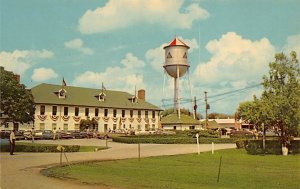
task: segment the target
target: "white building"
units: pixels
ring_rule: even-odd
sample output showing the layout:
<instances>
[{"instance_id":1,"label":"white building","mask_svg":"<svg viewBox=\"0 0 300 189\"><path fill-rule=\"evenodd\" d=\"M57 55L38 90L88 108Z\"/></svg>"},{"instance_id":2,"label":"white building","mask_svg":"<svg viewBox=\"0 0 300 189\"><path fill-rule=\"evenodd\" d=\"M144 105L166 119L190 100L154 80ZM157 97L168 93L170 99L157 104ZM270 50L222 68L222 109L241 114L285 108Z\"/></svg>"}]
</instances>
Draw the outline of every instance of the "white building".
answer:
<instances>
[{"instance_id":1,"label":"white building","mask_svg":"<svg viewBox=\"0 0 300 189\"><path fill-rule=\"evenodd\" d=\"M47 84L41 84L31 89L34 99L36 105L34 126L36 130L52 130L56 129L67 130L79 130L80 120L85 119L93 119L97 121L98 125L97 131L104 132L118 130L129 130L131 129L144 131L153 130L157 130L159 125L159 114L161 110L160 108L145 101L145 90L139 90L137 95L132 95L126 92L76 87L70 86L63 86Z\"/></svg>"}]
</instances>

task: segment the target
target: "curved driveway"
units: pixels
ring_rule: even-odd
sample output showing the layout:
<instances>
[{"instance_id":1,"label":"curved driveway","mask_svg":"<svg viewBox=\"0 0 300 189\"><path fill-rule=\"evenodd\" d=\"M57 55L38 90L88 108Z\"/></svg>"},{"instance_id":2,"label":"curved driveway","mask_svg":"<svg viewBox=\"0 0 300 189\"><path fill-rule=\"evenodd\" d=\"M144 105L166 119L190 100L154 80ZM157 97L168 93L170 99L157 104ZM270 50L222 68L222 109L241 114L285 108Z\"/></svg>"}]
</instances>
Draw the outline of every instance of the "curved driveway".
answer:
<instances>
[{"instance_id":1,"label":"curved driveway","mask_svg":"<svg viewBox=\"0 0 300 189\"><path fill-rule=\"evenodd\" d=\"M54 189L52 188L61 189L76 189L105 188L111 188L102 186L88 185L57 179L47 177L40 174L40 170L59 163L59 153L29 153L17 152L16 155L11 156L7 153L0 153L1 162L0 177L0 189ZM101 151L93 152L67 153L67 156L70 162L101 160L109 160L133 158L138 158L138 144L124 144L111 142L107 142L110 149ZM197 146L194 144L141 144L141 157L145 157L165 155L171 155L193 153L197 153ZM35 141L37 142L67 145L76 144L90 146L105 146L105 140L89 139L78 139L76 140L46 141ZM215 149L221 149L236 148L235 144L215 144ZM211 150L211 145L207 144L200 144L200 152ZM63 161L65 162L64 156Z\"/></svg>"}]
</instances>

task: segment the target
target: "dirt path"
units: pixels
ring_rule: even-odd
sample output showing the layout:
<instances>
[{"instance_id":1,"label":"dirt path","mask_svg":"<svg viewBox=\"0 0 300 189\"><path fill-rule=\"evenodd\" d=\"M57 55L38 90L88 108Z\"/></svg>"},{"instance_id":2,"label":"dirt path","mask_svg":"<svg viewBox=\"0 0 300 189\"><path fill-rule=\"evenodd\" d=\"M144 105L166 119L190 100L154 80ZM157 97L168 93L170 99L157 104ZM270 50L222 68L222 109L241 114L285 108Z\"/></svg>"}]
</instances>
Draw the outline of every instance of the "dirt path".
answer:
<instances>
[{"instance_id":1,"label":"dirt path","mask_svg":"<svg viewBox=\"0 0 300 189\"><path fill-rule=\"evenodd\" d=\"M7 153L0 153L1 162L0 177L1 178L0 183L1 189L54 189L52 188L61 189L87 189L102 188L107 189L112 187L80 184L68 181L47 177L40 174L40 170L50 166L57 165L59 164L59 153L23 153L19 152L12 156ZM137 144L124 144L109 142L108 144L111 148L107 150L94 152L67 153L67 156L70 162L97 160L119 159L136 158L138 155ZM189 144L141 144L141 156L144 157L166 155L171 155L191 153L197 153L197 146ZM105 140L89 139L79 139L77 140L47 141L38 141L36 142L51 143L69 145L74 144L96 146L105 146ZM235 144L215 144L215 149L222 149L235 148ZM200 147L200 151L210 151L212 146L203 144Z\"/></svg>"}]
</instances>

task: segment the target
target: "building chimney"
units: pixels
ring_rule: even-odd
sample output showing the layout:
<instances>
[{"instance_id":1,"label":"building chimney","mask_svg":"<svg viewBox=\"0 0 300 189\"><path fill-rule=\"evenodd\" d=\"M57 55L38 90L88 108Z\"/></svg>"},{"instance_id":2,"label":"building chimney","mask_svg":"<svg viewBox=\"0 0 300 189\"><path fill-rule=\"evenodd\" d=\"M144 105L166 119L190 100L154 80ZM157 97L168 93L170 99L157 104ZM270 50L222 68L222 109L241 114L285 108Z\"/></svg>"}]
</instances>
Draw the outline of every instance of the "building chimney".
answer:
<instances>
[{"instance_id":1,"label":"building chimney","mask_svg":"<svg viewBox=\"0 0 300 189\"><path fill-rule=\"evenodd\" d=\"M145 90L144 89L140 89L139 91L138 89L138 99L145 100Z\"/></svg>"}]
</instances>

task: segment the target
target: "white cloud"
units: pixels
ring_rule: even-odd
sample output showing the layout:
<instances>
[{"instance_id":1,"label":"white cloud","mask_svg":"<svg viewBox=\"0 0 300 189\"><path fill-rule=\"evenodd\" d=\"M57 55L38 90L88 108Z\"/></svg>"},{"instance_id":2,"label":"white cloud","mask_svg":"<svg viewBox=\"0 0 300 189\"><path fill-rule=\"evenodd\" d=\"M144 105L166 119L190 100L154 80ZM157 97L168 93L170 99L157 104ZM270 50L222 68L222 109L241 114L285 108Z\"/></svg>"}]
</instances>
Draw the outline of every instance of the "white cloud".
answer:
<instances>
[{"instance_id":1,"label":"white cloud","mask_svg":"<svg viewBox=\"0 0 300 189\"><path fill-rule=\"evenodd\" d=\"M146 59L156 71L161 71L163 70L163 66L165 55L165 53L163 47L167 46L169 44L165 43L154 49L149 49L146 53L145 55ZM190 47L189 52L190 53L192 53L194 49L198 49L199 47L199 46L196 39L195 38L191 39L184 39L181 37L177 37L180 39L182 39L182 41Z\"/></svg>"},{"instance_id":2,"label":"white cloud","mask_svg":"<svg viewBox=\"0 0 300 189\"><path fill-rule=\"evenodd\" d=\"M45 49L40 51L26 50L16 50L12 52L8 52L4 51L0 52L0 66L3 66L5 69L21 75L23 74L30 68L35 64L44 59L49 59L53 57L54 53Z\"/></svg>"},{"instance_id":3,"label":"white cloud","mask_svg":"<svg viewBox=\"0 0 300 189\"><path fill-rule=\"evenodd\" d=\"M189 29L194 21L207 18L209 14L206 10L200 7L198 3L192 3L183 8L184 0L139 0L141 1L133 0L122 1L118 0L109 0L103 7L99 7L94 10L87 10L84 15L80 18L79 23L79 28L80 32L88 34L111 31L116 29L125 28L139 23L146 24L158 24L165 25L172 28Z\"/></svg>"},{"instance_id":4,"label":"white cloud","mask_svg":"<svg viewBox=\"0 0 300 189\"><path fill-rule=\"evenodd\" d=\"M80 86L101 87L101 83L103 82L106 88L116 90L130 91L134 92L134 87L141 88L145 87L143 74L143 70L145 63L137 58L132 53L128 53L123 60L119 61L123 66L108 67L102 72L87 71L79 76L74 80L73 85Z\"/></svg>"},{"instance_id":5,"label":"white cloud","mask_svg":"<svg viewBox=\"0 0 300 189\"><path fill-rule=\"evenodd\" d=\"M288 37L287 40L287 42L283 49L285 49L283 50L287 53L290 53L291 51L295 51L297 54L298 59L300 56L300 34L296 34L298 35L293 35Z\"/></svg>"},{"instance_id":6,"label":"white cloud","mask_svg":"<svg viewBox=\"0 0 300 189\"><path fill-rule=\"evenodd\" d=\"M64 46L67 48L76 50L83 53L87 55L91 55L95 52L91 49L83 46L83 41L81 39L77 38L72 40L71 40L64 43Z\"/></svg>"},{"instance_id":7,"label":"white cloud","mask_svg":"<svg viewBox=\"0 0 300 189\"><path fill-rule=\"evenodd\" d=\"M211 59L207 62L199 64L196 69L194 75L196 80L200 81L204 83L217 84L229 84L232 86L243 86L247 83L255 81L259 82L268 69L268 63L272 61L275 53L275 49L267 38L263 38L258 41L253 41L243 38L237 34L233 32L228 32L219 39L209 41L206 48L212 55Z\"/></svg>"},{"instance_id":8,"label":"white cloud","mask_svg":"<svg viewBox=\"0 0 300 189\"><path fill-rule=\"evenodd\" d=\"M58 76L58 75L53 69L49 68L36 68L38 69L34 69L32 77L31 77L33 81L40 82L42 82L50 79L57 78Z\"/></svg>"}]
</instances>

